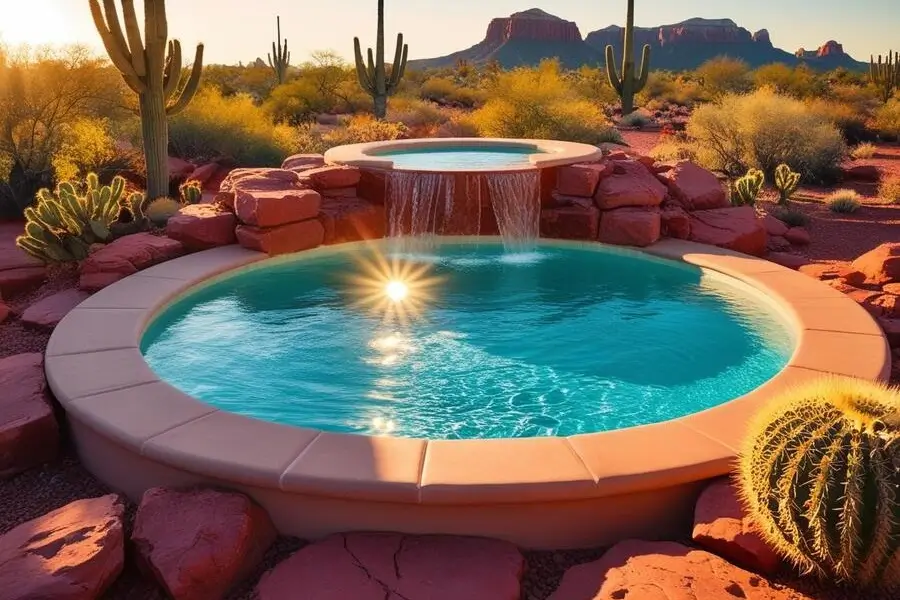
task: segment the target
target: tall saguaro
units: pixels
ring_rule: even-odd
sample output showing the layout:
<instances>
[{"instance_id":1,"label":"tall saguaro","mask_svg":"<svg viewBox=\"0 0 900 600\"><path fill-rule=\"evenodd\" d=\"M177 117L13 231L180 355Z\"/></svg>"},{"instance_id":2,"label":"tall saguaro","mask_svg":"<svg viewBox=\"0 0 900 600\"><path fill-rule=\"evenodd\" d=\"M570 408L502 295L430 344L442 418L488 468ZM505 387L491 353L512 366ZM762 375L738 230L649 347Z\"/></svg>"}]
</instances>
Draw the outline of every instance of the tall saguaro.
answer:
<instances>
[{"instance_id":1,"label":"tall saguaro","mask_svg":"<svg viewBox=\"0 0 900 600\"><path fill-rule=\"evenodd\" d=\"M882 100L887 104L894 95L895 91L900 84L900 52L893 52L889 51L882 62L882 56L878 55L877 64L874 57L870 57L870 63L869 80L879 91Z\"/></svg>"},{"instance_id":2,"label":"tall saguaro","mask_svg":"<svg viewBox=\"0 0 900 600\"><path fill-rule=\"evenodd\" d=\"M150 200L169 194L168 145L168 117L184 110L196 94L201 77L204 45L198 44L190 76L184 85L180 86L182 67L182 50L179 40L169 40L165 0L144 0L144 33L142 38L133 0L121 0L122 18L120 22L115 0L101 0L89 0L94 22L112 62L118 68L127 84L139 96L139 112L141 119L143 144L147 173L147 196Z\"/></svg>"},{"instance_id":3,"label":"tall saguaro","mask_svg":"<svg viewBox=\"0 0 900 600\"><path fill-rule=\"evenodd\" d=\"M390 74L387 74L384 57L385 51L384 28L384 0L378 0L378 15L376 49L374 57L372 48L368 49L368 63L364 62L359 38L354 38L355 58L357 73L360 85L373 99L375 118L382 119L386 116L387 104L387 98L394 93L405 72L408 54L408 46L403 43L403 34L398 32L395 56Z\"/></svg>"},{"instance_id":4,"label":"tall saguaro","mask_svg":"<svg viewBox=\"0 0 900 600\"><path fill-rule=\"evenodd\" d=\"M284 39L282 44L280 24L280 16L277 16L277 41L272 43L272 53L268 55L268 59L269 65L274 71L278 84L283 84L286 80L288 68L290 63L290 53L288 49L288 40Z\"/></svg>"},{"instance_id":5,"label":"tall saguaro","mask_svg":"<svg viewBox=\"0 0 900 600\"><path fill-rule=\"evenodd\" d=\"M606 65L609 82L619 95L621 100L623 117L634 111L634 95L642 90L646 83L648 77L651 47L646 43L643 48L641 67L639 76L635 77L634 52L634 0L627 0L627 19L624 31L623 60L621 76L616 71L613 46L606 45Z\"/></svg>"}]
</instances>

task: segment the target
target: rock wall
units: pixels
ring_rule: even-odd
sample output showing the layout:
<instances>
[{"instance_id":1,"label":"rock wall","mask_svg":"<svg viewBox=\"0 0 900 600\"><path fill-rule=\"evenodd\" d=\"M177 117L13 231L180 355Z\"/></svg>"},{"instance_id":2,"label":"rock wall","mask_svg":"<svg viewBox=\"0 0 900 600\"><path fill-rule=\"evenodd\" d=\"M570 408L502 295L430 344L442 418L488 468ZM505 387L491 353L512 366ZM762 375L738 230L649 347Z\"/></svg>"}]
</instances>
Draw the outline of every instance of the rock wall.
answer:
<instances>
[{"instance_id":1,"label":"rock wall","mask_svg":"<svg viewBox=\"0 0 900 600\"><path fill-rule=\"evenodd\" d=\"M574 22L564 20L537 9L532 9L527 11L516 13L506 18L495 18L490 22L484 43L499 45L513 39L543 41L560 41L564 42L577 41L582 41L582 37L578 27Z\"/></svg>"}]
</instances>

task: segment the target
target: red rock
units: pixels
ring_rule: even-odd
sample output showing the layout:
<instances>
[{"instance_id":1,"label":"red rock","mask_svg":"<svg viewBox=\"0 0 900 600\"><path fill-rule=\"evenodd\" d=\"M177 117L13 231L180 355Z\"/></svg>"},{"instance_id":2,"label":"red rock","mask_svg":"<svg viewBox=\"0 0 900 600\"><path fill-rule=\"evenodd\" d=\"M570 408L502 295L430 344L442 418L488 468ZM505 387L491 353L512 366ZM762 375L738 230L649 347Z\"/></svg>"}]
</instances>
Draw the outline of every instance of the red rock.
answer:
<instances>
[{"instance_id":1,"label":"red rock","mask_svg":"<svg viewBox=\"0 0 900 600\"><path fill-rule=\"evenodd\" d=\"M2 302L0 302L0 325L7 319L11 312L8 306Z\"/></svg>"},{"instance_id":2,"label":"red rock","mask_svg":"<svg viewBox=\"0 0 900 600\"><path fill-rule=\"evenodd\" d=\"M31 267L7 269L0 271L0 293L8 298L21 293L25 293L37 288L46 280L47 272L46 267L42 266L38 267Z\"/></svg>"},{"instance_id":3,"label":"red rock","mask_svg":"<svg viewBox=\"0 0 900 600\"><path fill-rule=\"evenodd\" d=\"M680 45L696 45L703 46L709 44L744 44L752 42L752 35L747 29L740 27L730 19L706 19L698 18L671 25L662 26L658 28L658 43L663 46Z\"/></svg>"},{"instance_id":4,"label":"red rock","mask_svg":"<svg viewBox=\"0 0 900 600\"><path fill-rule=\"evenodd\" d=\"M900 283L894 283L892 284L887 284L882 287L882 290L886 293L894 294L896 295L900 295ZM864 278L865 276L860 273L860 274Z\"/></svg>"},{"instance_id":5,"label":"red rock","mask_svg":"<svg viewBox=\"0 0 900 600\"><path fill-rule=\"evenodd\" d=\"M486 37L482 44L489 46L499 46L510 40L528 40L548 42L576 42L581 43L582 39L580 31L574 22L564 20L549 14L539 9L532 9L512 14L509 18L496 18L491 21L488 28Z\"/></svg>"},{"instance_id":6,"label":"red rock","mask_svg":"<svg viewBox=\"0 0 900 600\"><path fill-rule=\"evenodd\" d=\"M867 282L876 285L883 285L893 283L900 283L900 242L890 242L881 245L859 257L851 263L851 267L865 275Z\"/></svg>"},{"instance_id":7,"label":"red rock","mask_svg":"<svg viewBox=\"0 0 900 600\"><path fill-rule=\"evenodd\" d=\"M360 169L360 180L357 186L357 193L360 198L376 204L384 204L388 188L388 181L387 172L380 170Z\"/></svg>"},{"instance_id":8,"label":"red rock","mask_svg":"<svg viewBox=\"0 0 900 600\"><path fill-rule=\"evenodd\" d=\"M24 230L24 222L17 223L0 223L0 271L4 271L12 269L21 269L39 267L43 267L44 263L40 260L23 251L16 245L15 240Z\"/></svg>"},{"instance_id":9,"label":"red rock","mask_svg":"<svg viewBox=\"0 0 900 600\"><path fill-rule=\"evenodd\" d=\"M242 168L232 170L220 185L220 192L233 192L238 188L248 190L264 190L297 189L301 188L299 175L293 171L281 169L263 168Z\"/></svg>"},{"instance_id":10,"label":"red rock","mask_svg":"<svg viewBox=\"0 0 900 600\"><path fill-rule=\"evenodd\" d=\"M880 317L879 322L887 338L891 348L900 348L900 318L890 319Z\"/></svg>"},{"instance_id":11,"label":"red rock","mask_svg":"<svg viewBox=\"0 0 900 600\"><path fill-rule=\"evenodd\" d=\"M211 600L225 597L226 593L259 565L266 550L275 540L276 532L268 514L243 494L206 489L178 490L163 488L153 488L144 492L136 516L131 539L136 548L139 561L153 575L169 596L177 600Z\"/></svg>"},{"instance_id":12,"label":"red rock","mask_svg":"<svg viewBox=\"0 0 900 600\"><path fill-rule=\"evenodd\" d=\"M328 189L321 192L323 197L339 199L346 198L357 198L358 196L356 186L351 186L349 187Z\"/></svg>"},{"instance_id":13,"label":"red rock","mask_svg":"<svg viewBox=\"0 0 900 600\"><path fill-rule=\"evenodd\" d=\"M724 187L714 174L689 161L685 160L677 162L673 169L664 174L669 192L672 198L684 208L689 211L727 207L729 203Z\"/></svg>"},{"instance_id":14,"label":"red rock","mask_svg":"<svg viewBox=\"0 0 900 600\"><path fill-rule=\"evenodd\" d=\"M665 163L655 163L653 166L653 172L660 175L667 173L674 169L674 165L669 164Z\"/></svg>"},{"instance_id":15,"label":"red rock","mask_svg":"<svg viewBox=\"0 0 900 600\"><path fill-rule=\"evenodd\" d=\"M839 278L839 267L833 264L816 263L812 263L799 268L798 271L813 278L824 281Z\"/></svg>"},{"instance_id":16,"label":"red rock","mask_svg":"<svg viewBox=\"0 0 900 600\"><path fill-rule=\"evenodd\" d=\"M604 178L599 182L595 196L595 203L602 211L621 207L655 207L661 204L666 194L666 188L642 163L632 160L616 161L613 174Z\"/></svg>"},{"instance_id":17,"label":"red rock","mask_svg":"<svg viewBox=\"0 0 900 600\"><path fill-rule=\"evenodd\" d=\"M766 256L767 259L772 262L788 268L798 270L809 264L808 259L800 255L778 252L769 252Z\"/></svg>"},{"instance_id":18,"label":"red rock","mask_svg":"<svg viewBox=\"0 0 900 600\"><path fill-rule=\"evenodd\" d=\"M182 255L185 249L179 241L146 233L139 233L117 239L91 255L82 263L79 287L87 291L95 291L138 271Z\"/></svg>"},{"instance_id":19,"label":"red rock","mask_svg":"<svg viewBox=\"0 0 900 600\"><path fill-rule=\"evenodd\" d=\"M792 246L788 240L781 236L777 236L767 235L767 250L770 252L783 252L791 250Z\"/></svg>"},{"instance_id":20,"label":"red rock","mask_svg":"<svg viewBox=\"0 0 900 600\"><path fill-rule=\"evenodd\" d=\"M0 479L6 478L53 459L57 452L59 435L43 370L43 355L39 353L18 354L0 360L0 404ZM0 552L0 570L4 562Z\"/></svg>"},{"instance_id":21,"label":"red rock","mask_svg":"<svg viewBox=\"0 0 900 600\"><path fill-rule=\"evenodd\" d=\"M776 588L765 579L753 573L743 570L708 552L693 549L674 542L649 542L629 540L618 543L607 551L599 560L575 566L566 571L558 588L547 600L800 600L813 600L807 596L788 588Z\"/></svg>"},{"instance_id":22,"label":"red rock","mask_svg":"<svg viewBox=\"0 0 900 600\"><path fill-rule=\"evenodd\" d=\"M798 245L805 246L811 244L811 238L809 232L802 227L792 227L784 234L784 238L793 245Z\"/></svg>"},{"instance_id":23,"label":"red rock","mask_svg":"<svg viewBox=\"0 0 900 600\"><path fill-rule=\"evenodd\" d=\"M758 219L754 208L749 206L704 210L691 213L691 240L699 243L703 243L722 247L747 254L758 256L764 255L766 250L766 231L760 219Z\"/></svg>"},{"instance_id":24,"label":"red rock","mask_svg":"<svg viewBox=\"0 0 900 600\"><path fill-rule=\"evenodd\" d=\"M238 189L236 193L235 206L235 212L241 223L258 227L272 227L306 220L316 217L319 211L322 199L319 193L313 190L284 190L262 191L246 191Z\"/></svg>"},{"instance_id":25,"label":"red rock","mask_svg":"<svg viewBox=\"0 0 900 600\"><path fill-rule=\"evenodd\" d=\"M613 164L609 162L601 163L584 163L560 167L557 171L556 191L563 195L589 198L594 196L598 184L601 179L612 174L613 170Z\"/></svg>"},{"instance_id":26,"label":"red rock","mask_svg":"<svg viewBox=\"0 0 900 600\"><path fill-rule=\"evenodd\" d=\"M880 292L858 289L847 284L843 280L839 279L834 281L839 283L841 287L831 286L835 287L854 300L869 312L873 317L880 317L884 315L884 308L875 302L883 295Z\"/></svg>"},{"instance_id":27,"label":"red rock","mask_svg":"<svg viewBox=\"0 0 900 600\"><path fill-rule=\"evenodd\" d=\"M900 296L892 294L882 294L870 300L872 305L880 308L881 312L881 316L888 318L900 318Z\"/></svg>"},{"instance_id":28,"label":"red rock","mask_svg":"<svg viewBox=\"0 0 900 600\"><path fill-rule=\"evenodd\" d=\"M661 232L662 236L676 239L688 239L690 235L690 219L688 213L679 205L672 203L665 203L661 210Z\"/></svg>"},{"instance_id":29,"label":"red rock","mask_svg":"<svg viewBox=\"0 0 900 600\"><path fill-rule=\"evenodd\" d=\"M236 229L236 235L239 244L246 248L267 253L271 256L302 251L316 247L322 244L324 240L324 229L320 221L314 219L271 228L259 228L240 224Z\"/></svg>"},{"instance_id":30,"label":"red rock","mask_svg":"<svg viewBox=\"0 0 900 600\"><path fill-rule=\"evenodd\" d=\"M615 161L627 161L632 159L633 155L629 153L624 150L611 150L606 157L608 160Z\"/></svg>"},{"instance_id":31,"label":"red rock","mask_svg":"<svg viewBox=\"0 0 900 600\"><path fill-rule=\"evenodd\" d=\"M169 176L171 180L180 180L187 179L192 174L196 167L191 163L175 157L168 157Z\"/></svg>"},{"instance_id":32,"label":"red rock","mask_svg":"<svg viewBox=\"0 0 900 600\"><path fill-rule=\"evenodd\" d=\"M301 176L301 182L309 182L309 186L319 191L329 189L356 186L360 180L360 171L357 167L333 165L335 166L326 166L304 171Z\"/></svg>"},{"instance_id":33,"label":"red rock","mask_svg":"<svg viewBox=\"0 0 900 600\"><path fill-rule=\"evenodd\" d=\"M597 238L600 215L600 211L594 206L569 205L542 209L540 219L540 231L541 237L567 239L593 240Z\"/></svg>"},{"instance_id":34,"label":"red rock","mask_svg":"<svg viewBox=\"0 0 900 600\"><path fill-rule=\"evenodd\" d=\"M207 183L218 173L220 166L218 163L207 163L197 167L190 175L190 179L197 181L205 188Z\"/></svg>"},{"instance_id":35,"label":"red rock","mask_svg":"<svg viewBox=\"0 0 900 600\"><path fill-rule=\"evenodd\" d=\"M285 159L282 164L281 169L292 170L300 172L324 166L325 164L324 156L320 154L295 154Z\"/></svg>"},{"instance_id":36,"label":"red rock","mask_svg":"<svg viewBox=\"0 0 900 600\"><path fill-rule=\"evenodd\" d=\"M844 179L864 182L877 183L880 179L880 173L878 169L875 165L858 165L854 166L841 168Z\"/></svg>"},{"instance_id":37,"label":"red rock","mask_svg":"<svg viewBox=\"0 0 900 600\"><path fill-rule=\"evenodd\" d=\"M817 57L836 56L844 56L845 53L841 44L833 40L829 40L817 50Z\"/></svg>"},{"instance_id":38,"label":"red rock","mask_svg":"<svg viewBox=\"0 0 900 600\"><path fill-rule=\"evenodd\" d=\"M302 590L304 598L324 600L519 600L521 593L520 587L525 565L523 557L515 546L507 542L489 539L445 536L409 536L391 533L351 533L334 535L304 547L263 576L256 590L258 600L283 600L297 597L297 590Z\"/></svg>"},{"instance_id":39,"label":"red rock","mask_svg":"<svg viewBox=\"0 0 900 600\"><path fill-rule=\"evenodd\" d=\"M658 209L653 209L625 207L609 211L604 211L601 216L597 240L604 243L619 245L644 247L652 244L659 240L661 233L661 217Z\"/></svg>"},{"instance_id":40,"label":"red rock","mask_svg":"<svg viewBox=\"0 0 900 600\"><path fill-rule=\"evenodd\" d=\"M373 239L378 239L384 237L387 229L384 206L375 204L356 198L345 198L339 199L325 198L322 203L318 217L323 226L324 232L324 244L330 244Z\"/></svg>"},{"instance_id":41,"label":"red rock","mask_svg":"<svg viewBox=\"0 0 900 600\"><path fill-rule=\"evenodd\" d=\"M236 192L223 192L219 191L213 197L213 204L214 204L225 210L233 213L235 209L235 202Z\"/></svg>"},{"instance_id":42,"label":"red rock","mask_svg":"<svg viewBox=\"0 0 900 600\"><path fill-rule=\"evenodd\" d=\"M101 597L122 571L124 564L123 504L116 494L76 501L36 519L22 524L0 537L0 588L4 600L93 600Z\"/></svg>"},{"instance_id":43,"label":"red rock","mask_svg":"<svg viewBox=\"0 0 900 600\"><path fill-rule=\"evenodd\" d=\"M28 307L21 315L21 321L25 324L38 327L53 328L73 309L79 304L88 298L90 294L78 289L66 289L41 299Z\"/></svg>"},{"instance_id":44,"label":"red rock","mask_svg":"<svg viewBox=\"0 0 900 600\"><path fill-rule=\"evenodd\" d=\"M762 574L772 574L778 571L782 564L782 559L763 539L755 526L746 514L735 490L728 478L714 481L701 493L695 508L692 538L696 544L743 568Z\"/></svg>"},{"instance_id":45,"label":"red rock","mask_svg":"<svg viewBox=\"0 0 900 600\"><path fill-rule=\"evenodd\" d=\"M175 215L168 220L166 227L166 234L170 238L181 242L188 251L197 251L235 243L236 239L234 231L238 221L233 213L213 204L197 204L184 207Z\"/></svg>"},{"instance_id":46,"label":"red rock","mask_svg":"<svg viewBox=\"0 0 900 600\"><path fill-rule=\"evenodd\" d=\"M788 230L788 226L778 219L769 214L767 214L763 219L763 224L769 236L784 236Z\"/></svg>"}]
</instances>

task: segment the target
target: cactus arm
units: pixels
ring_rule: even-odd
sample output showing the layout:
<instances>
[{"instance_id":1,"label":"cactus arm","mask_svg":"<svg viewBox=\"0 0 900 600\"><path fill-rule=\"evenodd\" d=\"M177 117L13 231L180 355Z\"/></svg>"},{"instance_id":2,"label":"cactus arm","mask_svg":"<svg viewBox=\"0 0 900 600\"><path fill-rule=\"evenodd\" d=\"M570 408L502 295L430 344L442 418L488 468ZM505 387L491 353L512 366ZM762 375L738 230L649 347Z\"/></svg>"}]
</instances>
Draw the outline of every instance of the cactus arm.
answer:
<instances>
[{"instance_id":1,"label":"cactus arm","mask_svg":"<svg viewBox=\"0 0 900 600\"><path fill-rule=\"evenodd\" d=\"M605 50L606 54L606 67L608 79L611 86L620 94L622 89L622 80L619 75L615 64L614 51L613 47L611 45L607 45Z\"/></svg>"},{"instance_id":2,"label":"cactus arm","mask_svg":"<svg viewBox=\"0 0 900 600\"><path fill-rule=\"evenodd\" d=\"M143 42L138 24L138 20L134 6L133 0L122 0L123 12L123 17L128 40L128 44L130 48L132 64L138 77L146 77L146 60Z\"/></svg>"},{"instance_id":3,"label":"cactus arm","mask_svg":"<svg viewBox=\"0 0 900 600\"><path fill-rule=\"evenodd\" d=\"M363 57L359 38L354 38L355 63L356 65L357 75L361 88L368 92L372 88L372 84Z\"/></svg>"},{"instance_id":4,"label":"cactus arm","mask_svg":"<svg viewBox=\"0 0 900 600\"><path fill-rule=\"evenodd\" d=\"M118 18L113 5L113 11L104 18L98 0L90 0L90 8L95 25L110 59L119 71L130 88L136 93L140 94L147 92L147 86L134 69L130 55L126 55L127 50L118 45L106 21L115 22Z\"/></svg>"},{"instance_id":5,"label":"cactus arm","mask_svg":"<svg viewBox=\"0 0 900 600\"><path fill-rule=\"evenodd\" d=\"M191 102L198 91L202 73L204 46L203 44L198 44L191 72L186 84L182 89L178 100L173 104L167 107L166 114L170 116L176 115L183 111Z\"/></svg>"},{"instance_id":6,"label":"cactus arm","mask_svg":"<svg viewBox=\"0 0 900 600\"><path fill-rule=\"evenodd\" d=\"M115 16L106 21L108 31L114 44L121 50L123 57L134 65L133 55L131 51L130 44L126 39L118 18L118 14L115 2L115 0L103 0L104 11L108 15ZM127 20L127 12L125 9L125 4L130 2L123 2L123 15ZM142 48L142 44L138 44L138 48ZM134 71L138 72L136 66ZM141 73L137 73L139 77Z\"/></svg>"},{"instance_id":7,"label":"cactus arm","mask_svg":"<svg viewBox=\"0 0 900 600\"><path fill-rule=\"evenodd\" d=\"M168 45L168 55L166 63L164 75L163 94L164 98L168 99L173 97L177 90L181 75L182 58L181 43L177 40L171 40Z\"/></svg>"},{"instance_id":8,"label":"cactus arm","mask_svg":"<svg viewBox=\"0 0 900 600\"><path fill-rule=\"evenodd\" d=\"M645 87L649 74L649 70L651 47L648 43L643 46L641 65L639 77L636 83L634 90L636 92L640 92Z\"/></svg>"}]
</instances>

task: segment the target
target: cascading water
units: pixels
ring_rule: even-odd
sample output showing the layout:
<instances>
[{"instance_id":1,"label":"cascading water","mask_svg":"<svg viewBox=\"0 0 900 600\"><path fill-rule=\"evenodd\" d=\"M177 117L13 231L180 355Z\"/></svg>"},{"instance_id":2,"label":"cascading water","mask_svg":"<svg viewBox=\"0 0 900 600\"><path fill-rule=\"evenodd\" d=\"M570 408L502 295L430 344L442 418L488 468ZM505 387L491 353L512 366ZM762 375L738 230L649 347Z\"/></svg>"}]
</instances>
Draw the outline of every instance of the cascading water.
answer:
<instances>
[{"instance_id":1,"label":"cascading water","mask_svg":"<svg viewBox=\"0 0 900 600\"><path fill-rule=\"evenodd\" d=\"M538 170L519 171L506 173L461 173L457 172L431 173L396 170L389 174L389 196L388 232L391 237L438 235L478 235L482 233L481 220L485 202L489 202L505 245L520 249L522 244L539 237L540 203L540 174Z\"/></svg>"}]
</instances>

